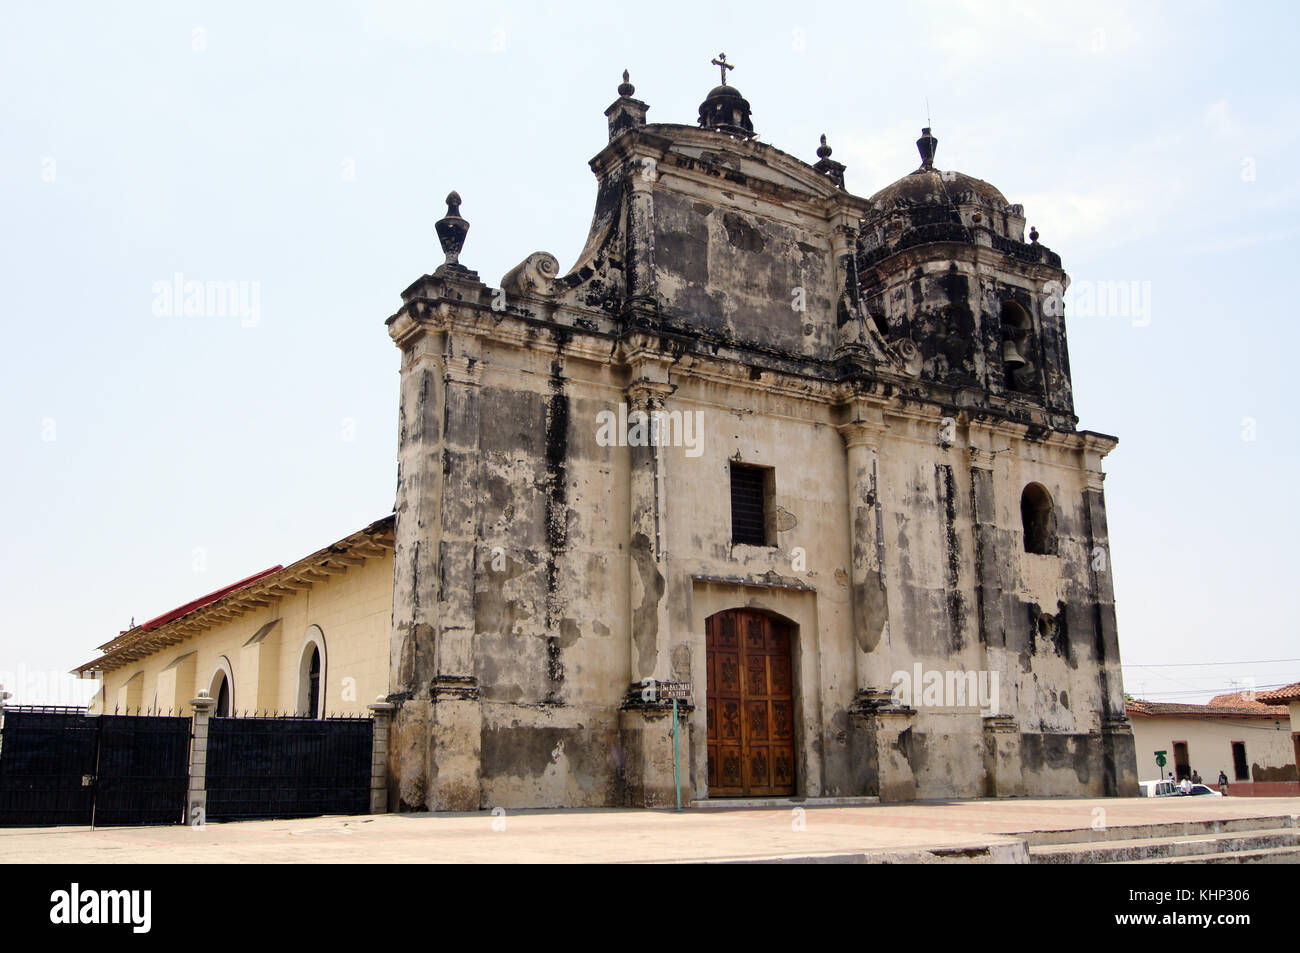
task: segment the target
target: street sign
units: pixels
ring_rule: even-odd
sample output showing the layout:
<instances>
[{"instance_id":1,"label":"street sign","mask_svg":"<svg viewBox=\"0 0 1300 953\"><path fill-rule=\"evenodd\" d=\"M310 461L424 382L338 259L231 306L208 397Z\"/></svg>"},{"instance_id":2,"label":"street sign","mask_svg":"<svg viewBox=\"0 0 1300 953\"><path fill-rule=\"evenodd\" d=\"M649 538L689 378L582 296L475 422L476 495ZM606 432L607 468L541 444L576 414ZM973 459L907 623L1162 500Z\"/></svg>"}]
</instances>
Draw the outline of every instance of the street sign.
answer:
<instances>
[{"instance_id":1,"label":"street sign","mask_svg":"<svg viewBox=\"0 0 1300 953\"><path fill-rule=\"evenodd\" d=\"M692 693L692 686L690 682L678 681L660 681L656 685L658 696L661 700L689 700Z\"/></svg>"},{"instance_id":2,"label":"street sign","mask_svg":"<svg viewBox=\"0 0 1300 953\"><path fill-rule=\"evenodd\" d=\"M1162 768L1166 765L1167 761L1166 756L1168 751L1164 750L1155 752L1156 761L1158 766Z\"/></svg>"}]
</instances>

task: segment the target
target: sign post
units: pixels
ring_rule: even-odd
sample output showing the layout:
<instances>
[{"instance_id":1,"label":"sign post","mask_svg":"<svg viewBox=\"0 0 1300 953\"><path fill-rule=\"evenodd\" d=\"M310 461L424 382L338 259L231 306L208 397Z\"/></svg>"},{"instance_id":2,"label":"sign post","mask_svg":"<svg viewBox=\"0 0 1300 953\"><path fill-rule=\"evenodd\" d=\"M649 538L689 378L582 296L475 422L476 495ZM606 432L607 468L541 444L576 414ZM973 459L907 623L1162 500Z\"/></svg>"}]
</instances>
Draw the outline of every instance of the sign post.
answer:
<instances>
[{"instance_id":1,"label":"sign post","mask_svg":"<svg viewBox=\"0 0 1300 953\"><path fill-rule=\"evenodd\" d=\"M691 684L687 682L666 682L658 682L657 688L660 699L671 699L673 703L674 768L676 792L676 810L681 812L680 744L679 739L679 711L678 704L679 700L689 700L691 693Z\"/></svg>"},{"instance_id":2,"label":"sign post","mask_svg":"<svg viewBox=\"0 0 1300 953\"><path fill-rule=\"evenodd\" d=\"M680 767L678 699L673 697L673 726L674 748L674 765L676 796L676 811L681 812L681 790Z\"/></svg>"},{"instance_id":3,"label":"sign post","mask_svg":"<svg viewBox=\"0 0 1300 953\"><path fill-rule=\"evenodd\" d=\"M1155 756L1159 771L1158 771L1160 780L1164 780L1164 774L1163 769L1167 763L1166 756L1168 751L1164 750L1155 751Z\"/></svg>"}]
</instances>

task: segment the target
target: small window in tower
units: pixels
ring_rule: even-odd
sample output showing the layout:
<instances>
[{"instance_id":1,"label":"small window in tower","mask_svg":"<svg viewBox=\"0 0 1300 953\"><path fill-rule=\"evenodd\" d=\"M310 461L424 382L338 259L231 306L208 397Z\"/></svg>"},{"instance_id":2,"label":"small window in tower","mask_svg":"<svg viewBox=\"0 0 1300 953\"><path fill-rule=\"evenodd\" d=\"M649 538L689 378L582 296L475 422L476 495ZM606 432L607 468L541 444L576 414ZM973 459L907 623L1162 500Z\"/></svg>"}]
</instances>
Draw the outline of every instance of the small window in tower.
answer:
<instances>
[{"instance_id":1,"label":"small window in tower","mask_svg":"<svg viewBox=\"0 0 1300 953\"><path fill-rule=\"evenodd\" d=\"M1034 554L1057 555L1057 543L1055 511L1050 493L1041 484L1031 483L1022 491L1021 506L1024 546L1025 552Z\"/></svg>"},{"instance_id":2,"label":"small window in tower","mask_svg":"<svg viewBox=\"0 0 1300 953\"><path fill-rule=\"evenodd\" d=\"M732 533L733 543L760 546L770 545L769 520L772 509L771 502L774 489L774 474L771 468L760 467L731 462L730 467L730 478Z\"/></svg>"},{"instance_id":3,"label":"small window in tower","mask_svg":"<svg viewBox=\"0 0 1300 953\"><path fill-rule=\"evenodd\" d=\"M1235 780L1242 781L1250 781L1250 774L1245 745L1243 742L1233 742L1232 746Z\"/></svg>"}]
</instances>

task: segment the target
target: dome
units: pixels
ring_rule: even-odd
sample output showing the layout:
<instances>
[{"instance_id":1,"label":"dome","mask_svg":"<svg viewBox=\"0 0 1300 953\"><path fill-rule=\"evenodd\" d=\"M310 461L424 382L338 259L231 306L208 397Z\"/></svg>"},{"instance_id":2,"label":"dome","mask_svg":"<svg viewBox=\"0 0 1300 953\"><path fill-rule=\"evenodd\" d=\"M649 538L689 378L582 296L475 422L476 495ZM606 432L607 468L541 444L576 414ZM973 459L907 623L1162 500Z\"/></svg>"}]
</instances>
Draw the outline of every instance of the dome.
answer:
<instances>
[{"instance_id":1,"label":"dome","mask_svg":"<svg viewBox=\"0 0 1300 953\"><path fill-rule=\"evenodd\" d=\"M1005 208L1010 204L999 190L988 182L959 172L922 167L880 190L870 198L871 204L881 212L895 208L922 205L985 205L997 209Z\"/></svg>"},{"instance_id":2,"label":"dome","mask_svg":"<svg viewBox=\"0 0 1300 953\"><path fill-rule=\"evenodd\" d=\"M1057 257L1036 244L1036 232L1030 245L1024 245L1024 206L1009 203L1001 191L986 181L955 171L936 169L933 164L938 142L927 126L917 141L922 166L875 193L869 200L871 208L863 220L858 248L866 256L859 266L881 259L899 250L924 244L951 242L991 245L1006 253L1032 262Z\"/></svg>"},{"instance_id":3,"label":"dome","mask_svg":"<svg viewBox=\"0 0 1300 953\"><path fill-rule=\"evenodd\" d=\"M934 167L934 158L939 140L931 134L930 128L926 126L916 144L923 163L918 169L877 192L870 200L877 211L886 212L892 209L929 205L951 206L972 205L985 205L1001 211L1010 205L999 190L987 182L955 171L939 170Z\"/></svg>"},{"instance_id":4,"label":"dome","mask_svg":"<svg viewBox=\"0 0 1300 953\"><path fill-rule=\"evenodd\" d=\"M699 124L701 128L711 129L746 138L751 138L755 135L751 119L751 109L749 103L735 87L723 84L713 88L699 107Z\"/></svg>"},{"instance_id":5,"label":"dome","mask_svg":"<svg viewBox=\"0 0 1300 953\"><path fill-rule=\"evenodd\" d=\"M724 85L720 85L713 88L708 94L706 99L723 98L744 99L735 87Z\"/></svg>"}]
</instances>

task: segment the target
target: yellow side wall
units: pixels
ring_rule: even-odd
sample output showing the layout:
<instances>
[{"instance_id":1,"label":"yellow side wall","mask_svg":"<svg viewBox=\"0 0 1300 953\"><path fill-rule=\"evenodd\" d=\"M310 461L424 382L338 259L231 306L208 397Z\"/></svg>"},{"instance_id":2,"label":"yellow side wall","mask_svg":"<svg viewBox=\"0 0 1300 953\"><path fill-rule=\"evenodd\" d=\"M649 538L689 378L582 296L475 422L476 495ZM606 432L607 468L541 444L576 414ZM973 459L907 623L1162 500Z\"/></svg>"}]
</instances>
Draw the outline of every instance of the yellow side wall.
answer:
<instances>
[{"instance_id":1,"label":"yellow side wall","mask_svg":"<svg viewBox=\"0 0 1300 953\"><path fill-rule=\"evenodd\" d=\"M269 606L245 614L123 668L104 674L100 699L106 699L106 706L154 706L190 714L188 702L201 689L210 690L222 657L232 671L233 699L236 711L271 710L294 712L298 706L300 660L312 626L317 626L323 634L326 648L324 663L326 709L328 713L366 712L366 706L388 691L388 667L394 556L391 551ZM264 624L280 620L259 644L245 646ZM138 674L142 681L128 684Z\"/></svg>"}]
</instances>

